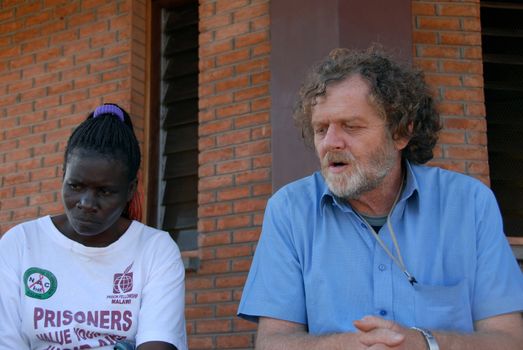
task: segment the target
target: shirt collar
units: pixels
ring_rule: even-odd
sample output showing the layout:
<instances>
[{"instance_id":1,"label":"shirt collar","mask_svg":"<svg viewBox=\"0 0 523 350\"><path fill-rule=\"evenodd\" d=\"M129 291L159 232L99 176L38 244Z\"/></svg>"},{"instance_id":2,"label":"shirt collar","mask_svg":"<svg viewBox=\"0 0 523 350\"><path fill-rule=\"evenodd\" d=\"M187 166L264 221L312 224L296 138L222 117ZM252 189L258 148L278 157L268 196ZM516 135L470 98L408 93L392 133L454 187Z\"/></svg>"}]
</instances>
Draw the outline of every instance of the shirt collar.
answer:
<instances>
[{"instance_id":1,"label":"shirt collar","mask_svg":"<svg viewBox=\"0 0 523 350\"><path fill-rule=\"evenodd\" d=\"M344 211L353 211L351 207L347 202L336 196L330 191L323 177L319 171L317 174L320 186L320 207L323 208L327 203L335 205ZM419 191L418 183L412 169L412 166L409 161L405 160L404 163L405 164L406 180L402 193L398 202L405 201L412 197L415 193Z\"/></svg>"}]
</instances>

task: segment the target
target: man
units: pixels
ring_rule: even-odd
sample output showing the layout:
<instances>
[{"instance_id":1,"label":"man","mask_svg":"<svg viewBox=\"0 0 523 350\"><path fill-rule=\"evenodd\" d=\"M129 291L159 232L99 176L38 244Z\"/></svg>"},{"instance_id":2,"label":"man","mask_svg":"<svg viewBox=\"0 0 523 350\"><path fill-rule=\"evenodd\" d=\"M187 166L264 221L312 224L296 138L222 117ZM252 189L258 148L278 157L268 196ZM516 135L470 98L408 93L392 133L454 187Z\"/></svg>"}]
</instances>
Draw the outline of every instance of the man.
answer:
<instances>
[{"instance_id":1,"label":"man","mask_svg":"<svg viewBox=\"0 0 523 350\"><path fill-rule=\"evenodd\" d=\"M421 73L396 63L376 48L361 52L337 49L314 69L302 87L295 114L306 141L313 143L321 163L321 171L284 187L270 199L265 214L262 232L239 308L239 316L259 322L256 349L431 349L523 349L523 278L503 233L501 216L492 192L479 181L461 174L421 165L431 159L440 126L434 104Z\"/></svg>"}]
</instances>

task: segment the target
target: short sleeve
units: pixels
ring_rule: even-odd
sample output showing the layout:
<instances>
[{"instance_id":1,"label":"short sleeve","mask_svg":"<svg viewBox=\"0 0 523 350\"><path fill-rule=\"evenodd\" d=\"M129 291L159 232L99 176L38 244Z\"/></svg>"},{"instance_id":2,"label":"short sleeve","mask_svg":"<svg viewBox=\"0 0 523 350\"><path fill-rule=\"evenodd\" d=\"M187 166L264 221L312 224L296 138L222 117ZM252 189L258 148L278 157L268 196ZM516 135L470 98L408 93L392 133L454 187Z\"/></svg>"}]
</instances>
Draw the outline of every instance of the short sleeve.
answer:
<instances>
[{"instance_id":1,"label":"short sleeve","mask_svg":"<svg viewBox=\"0 0 523 350\"><path fill-rule=\"evenodd\" d=\"M16 227L4 234L0 241L0 325L0 349L15 349L19 350L30 349L29 343L21 333L22 327L21 312L20 314L21 304L20 296L21 294L21 285L20 274L17 269L17 264L19 264L21 259L19 245L15 235L22 234Z\"/></svg>"},{"instance_id":2,"label":"short sleeve","mask_svg":"<svg viewBox=\"0 0 523 350\"><path fill-rule=\"evenodd\" d=\"M495 198L490 190L486 190L483 197L478 199L477 218L477 264L476 279L472 309L474 321L506 313L515 312L523 310L523 276L504 233L501 215Z\"/></svg>"},{"instance_id":3,"label":"short sleeve","mask_svg":"<svg viewBox=\"0 0 523 350\"><path fill-rule=\"evenodd\" d=\"M258 317L268 317L306 324L307 322L302 267L296 247L295 236L292 223L292 210L285 192L276 193L269 201L265 212L261 236L256 249L253 261L243 293L238 312L240 317L253 321L257 321Z\"/></svg>"},{"instance_id":4,"label":"short sleeve","mask_svg":"<svg viewBox=\"0 0 523 350\"><path fill-rule=\"evenodd\" d=\"M159 239L148 245L145 253L151 260L148 266L146 282L142 291L142 297L138 322L138 328L136 336L136 344L139 345L148 341L161 341L170 343L176 346L178 350L187 350L187 345L184 310L185 301L184 268L179 249L173 240L166 234L161 234Z\"/></svg>"}]
</instances>

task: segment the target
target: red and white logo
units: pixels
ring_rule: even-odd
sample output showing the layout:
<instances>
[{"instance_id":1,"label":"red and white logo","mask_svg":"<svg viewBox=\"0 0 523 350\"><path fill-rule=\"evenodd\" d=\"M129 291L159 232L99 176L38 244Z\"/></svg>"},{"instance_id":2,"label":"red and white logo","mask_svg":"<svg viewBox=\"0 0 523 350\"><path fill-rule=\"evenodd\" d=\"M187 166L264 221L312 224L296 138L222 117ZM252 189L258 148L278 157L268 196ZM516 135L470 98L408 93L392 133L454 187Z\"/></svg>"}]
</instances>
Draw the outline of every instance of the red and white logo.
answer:
<instances>
[{"instance_id":1,"label":"red and white logo","mask_svg":"<svg viewBox=\"0 0 523 350\"><path fill-rule=\"evenodd\" d=\"M133 290L133 272L130 272L133 264L132 262L124 271L123 273L115 273L113 280L113 294L117 294L127 293Z\"/></svg>"}]
</instances>

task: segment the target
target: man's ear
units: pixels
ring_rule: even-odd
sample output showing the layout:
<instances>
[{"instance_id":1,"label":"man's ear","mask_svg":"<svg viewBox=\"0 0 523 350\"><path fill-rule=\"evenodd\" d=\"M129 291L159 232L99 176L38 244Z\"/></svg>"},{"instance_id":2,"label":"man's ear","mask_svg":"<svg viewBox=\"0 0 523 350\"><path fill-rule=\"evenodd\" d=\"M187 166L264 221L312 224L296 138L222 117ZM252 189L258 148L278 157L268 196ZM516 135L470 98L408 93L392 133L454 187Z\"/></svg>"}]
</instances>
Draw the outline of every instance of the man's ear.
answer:
<instances>
[{"instance_id":1,"label":"man's ear","mask_svg":"<svg viewBox=\"0 0 523 350\"><path fill-rule=\"evenodd\" d=\"M394 142L395 146L398 151L402 151L408 144L411 138L411 136L413 132L413 123L414 122L410 121L407 126L408 130L408 135L406 136L398 137L394 137Z\"/></svg>"},{"instance_id":2,"label":"man's ear","mask_svg":"<svg viewBox=\"0 0 523 350\"><path fill-rule=\"evenodd\" d=\"M137 178L136 178L132 180L131 180L129 184L127 198L128 203L132 199L134 195L137 190L138 182Z\"/></svg>"}]
</instances>

